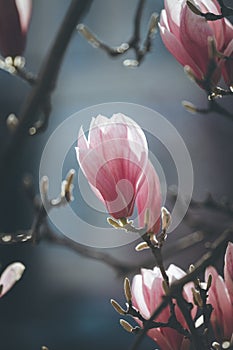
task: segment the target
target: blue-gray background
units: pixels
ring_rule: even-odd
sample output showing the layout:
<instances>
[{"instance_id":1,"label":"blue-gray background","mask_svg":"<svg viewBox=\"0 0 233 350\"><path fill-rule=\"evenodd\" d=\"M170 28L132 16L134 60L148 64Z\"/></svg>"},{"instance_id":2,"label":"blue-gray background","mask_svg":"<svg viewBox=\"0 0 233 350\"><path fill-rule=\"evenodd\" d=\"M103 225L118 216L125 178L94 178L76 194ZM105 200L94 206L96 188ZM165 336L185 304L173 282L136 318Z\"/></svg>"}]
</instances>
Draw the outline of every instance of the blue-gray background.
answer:
<instances>
[{"instance_id":1,"label":"blue-gray background","mask_svg":"<svg viewBox=\"0 0 233 350\"><path fill-rule=\"evenodd\" d=\"M223 194L232 197L232 162L233 150L231 145L233 125L232 121L215 114L206 116L198 115L194 116L185 111L181 104L181 100L188 100L199 106L206 106L205 94L184 75L183 69L165 49L158 34L155 38L152 51L138 69L128 69L122 66L123 59L133 57L133 52L129 52L127 56L111 59L103 52L95 49L76 33L73 37L66 54L61 70L56 90L52 99L53 109L47 131L42 135L31 139L20 158L16 161L14 170L9 175L9 182L2 185L0 229L7 232L30 227L32 216L31 204L26 200L21 185L22 176L26 173L32 173L38 190L38 174L41 155L46 142L53 131L61 122L77 111L96 104L115 101L135 103L155 109L173 124L183 138L192 158L194 173L194 198L203 200L205 192L210 191L219 199ZM7 350L23 350L39 349L43 345L47 345L50 350L103 349L128 349L133 340L132 336L123 331L118 322L119 318L110 305L108 300L113 297L123 304L122 278L118 278L113 270L101 263L82 258L67 250L41 243L35 246L0 247L0 261L3 267L13 261L22 261L26 266L24 277L0 302L1 346ZM131 35L133 27L133 17L136 7L136 0L96 0L84 20L101 39L114 46L128 39ZM40 0L33 3L33 13L26 52L27 66L31 71L36 72L49 48L68 6L68 1ZM6 116L11 112L18 113L29 89L25 83L0 71L0 83L1 89L0 132L3 143ZM177 183L177 177L174 166L160 144L156 150L156 141L149 135L148 140L151 149L162 164L168 186ZM200 256L200 250L193 250L166 260L166 266L172 261L185 269ZM138 257L131 245L105 251L124 261L136 261ZM162 9L162 1L148 0L143 17L142 33L144 33L151 13ZM71 167L79 169L72 152L64 166L63 175ZM171 234L169 238L171 242L190 230L182 228ZM220 229L222 222L215 215L211 220L216 229ZM149 340L145 340L141 348L154 349L155 345ZM59 190L59 182L54 178L50 180L56 194ZM225 105L232 109L232 101L226 100ZM73 205L78 205L78 189L74 193L77 201Z\"/></svg>"}]
</instances>

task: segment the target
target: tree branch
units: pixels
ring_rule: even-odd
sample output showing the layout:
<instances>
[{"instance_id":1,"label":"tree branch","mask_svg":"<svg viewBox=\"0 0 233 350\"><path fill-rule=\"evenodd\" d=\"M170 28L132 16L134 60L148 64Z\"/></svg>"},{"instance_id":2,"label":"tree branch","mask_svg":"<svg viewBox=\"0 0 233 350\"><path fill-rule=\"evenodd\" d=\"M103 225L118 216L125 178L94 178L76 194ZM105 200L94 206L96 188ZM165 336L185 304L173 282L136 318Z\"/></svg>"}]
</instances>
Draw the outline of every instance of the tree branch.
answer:
<instances>
[{"instance_id":1,"label":"tree branch","mask_svg":"<svg viewBox=\"0 0 233 350\"><path fill-rule=\"evenodd\" d=\"M47 127L49 115L51 110L50 105L50 97L56 86L56 83L63 58L74 30L77 24L89 8L93 0L72 0L70 5L59 29L52 46L40 69L36 82L32 87L31 91L23 106L20 114L18 126L15 130L11 138L9 145L1 155L1 164L6 163L18 154L18 150L23 144L29 133L34 134L45 129ZM45 114L44 120L38 120L33 126L33 118L42 110L44 110Z\"/></svg>"}]
</instances>

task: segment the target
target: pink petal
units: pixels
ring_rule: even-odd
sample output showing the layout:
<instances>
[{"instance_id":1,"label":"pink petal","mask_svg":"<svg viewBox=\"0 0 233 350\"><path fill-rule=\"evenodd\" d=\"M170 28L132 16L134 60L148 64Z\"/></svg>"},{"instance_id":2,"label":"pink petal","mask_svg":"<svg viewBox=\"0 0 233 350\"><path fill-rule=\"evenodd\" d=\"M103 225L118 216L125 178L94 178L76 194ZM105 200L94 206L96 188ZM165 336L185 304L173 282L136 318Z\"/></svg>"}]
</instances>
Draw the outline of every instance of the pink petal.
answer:
<instances>
[{"instance_id":1,"label":"pink petal","mask_svg":"<svg viewBox=\"0 0 233 350\"><path fill-rule=\"evenodd\" d=\"M3 272L0 278L0 284L2 287L1 293L0 295L1 297L9 291L13 286L21 277L25 269L25 267L22 263L18 262L17 262L9 265Z\"/></svg>"},{"instance_id":2,"label":"pink petal","mask_svg":"<svg viewBox=\"0 0 233 350\"><path fill-rule=\"evenodd\" d=\"M175 37L179 38L180 25L181 17L181 11L186 2L186 0L181 0L177 1L171 0L165 0L164 3L165 10L162 10L162 12L166 12L168 24L170 30L169 31L175 35ZM165 15L161 13L162 17L163 16Z\"/></svg>"},{"instance_id":3,"label":"pink petal","mask_svg":"<svg viewBox=\"0 0 233 350\"><path fill-rule=\"evenodd\" d=\"M138 211L138 219L140 227L144 227L144 220L146 211L149 210L149 215L148 232L152 232L157 233L160 227L161 203L161 197L160 182L157 174L153 166L149 160L146 169L144 175L142 179L142 184L138 193L136 200L136 204Z\"/></svg>"},{"instance_id":4,"label":"pink petal","mask_svg":"<svg viewBox=\"0 0 233 350\"><path fill-rule=\"evenodd\" d=\"M179 347L174 348L169 342L168 338L161 332L162 328L156 328L158 329L153 329L148 331L148 336L149 336L158 344L161 349L170 350L180 350Z\"/></svg>"},{"instance_id":5,"label":"pink petal","mask_svg":"<svg viewBox=\"0 0 233 350\"><path fill-rule=\"evenodd\" d=\"M188 7L189 6L184 6L181 14L180 33L180 39L183 45L188 53L196 63L196 64L205 76L209 62L208 45L208 37L214 37L213 31L205 19L193 13Z\"/></svg>"},{"instance_id":6,"label":"pink petal","mask_svg":"<svg viewBox=\"0 0 233 350\"><path fill-rule=\"evenodd\" d=\"M23 33L26 33L28 29L30 22L31 15L32 9L32 4L31 0L15 0L15 1L18 11L20 18L21 28Z\"/></svg>"},{"instance_id":7,"label":"pink petal","mask_svg":"<svg viewBox=\"0 0 233 350\"><path fill-rule=\"evenodd\" d=\"M224 282L222 278L213 267L206 268L205 278L206 282L210 273L212 276L212 284L210 289L208 293L209 294L208 301L213 307L214 309L211 316L211 320L213 327L215 330L216 336L219 340L230 339L233 329L232 322L233 324L233 311L231 302L230 297Z\"/></svg>"},{"instance_id":8,"label":"pink petal","mask_svg":"<svg viewBox=\"0 0 233 350\"><path fill-rule=\"evenodd\" d=\"M139 310L141 314L145 319L149 319L150 315L150 311L149 310L146 302L144 296L142 280L142 275L137 274L139 275L134 276L132 283L131 289L132 291L132 301L134 306Z\"/></svg>"},{"instance_id":9,"label":"pink petal","mask_svg":"<svg viewBox=\"0 0 233 350\"><path fill-rule=\"evenodd\" d=\"M231 58L228 60L221 60L221 64L222 72L224 79L227 85L229 86L233 84L233 37L232 39L225 50L224 53L225 57L226 56Z\"/></svg>"},{"instance_id":10,"label":"pink petal","mask_svg":"<svg viewBox=\"0 0 233 350\"><path fill-rule=\"evenodd\" d=\"M24 5L22 5L23 0L19 1L11 0L0 0L0 48L1 52L4 57L8 56L12 56L21 55L25 49L26 41L26 32L28 28L31 14L31 1L26 0Z\"/></svg>"},{"instance_id":11,"label":"pink petal","mask_svg":"<svg viewBox=\"0 0 233 350\"><path fill-rule=\"evenodd\" d=\"M191 67L198 79L202 79L203 78L203 74L198 67L193 59L186 50L184 46L176 36L171 32L167 29L166 20L166 14L164 10L162 10L160 18L160 22L159 25L161 37L165 46L181 65L185 66L187 65Z\"/></svg>"},{"instance_id":12,"label":"pink petal","mask_svg":"<svg viewBox=\"0 0 233 350\"><path fill-rule=\"evenodd\" d=\"M225 257L224 275L225 283L227 287L231 299L232 305L233 303L233 243L229 242L226 250Z\"/></svg>"}]
</instances>

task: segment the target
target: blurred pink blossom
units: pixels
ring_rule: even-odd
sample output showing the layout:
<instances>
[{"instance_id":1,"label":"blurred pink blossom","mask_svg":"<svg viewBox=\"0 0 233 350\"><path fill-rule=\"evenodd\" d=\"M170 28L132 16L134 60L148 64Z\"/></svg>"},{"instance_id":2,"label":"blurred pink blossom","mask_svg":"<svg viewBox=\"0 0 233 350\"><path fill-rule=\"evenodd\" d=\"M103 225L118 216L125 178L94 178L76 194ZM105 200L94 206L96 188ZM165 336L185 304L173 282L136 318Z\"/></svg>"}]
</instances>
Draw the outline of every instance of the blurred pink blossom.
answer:
<instances>
[{"instance_id":1,"label":"blurred pink blossom","mask_svg":"<svg viewBox=\"0 0 233 350\"><path fill-rule=\"evenodd\" d=\"M26 42L26 36L30 21L31 15L31 0L0 0L0 50L1 54L5 57L10 56L14 57L18 55L22 55L25 48Z\"/></svg>"},{"instance_id":2,"label":"blurred pink blossom","mask_svg":"<svg viewBox=\"0 0 233 350\"><path fill-rule=\"evenodd\" d=\"M142 130L136 122L121 113L113 115L110 119L100 115L92 119L87 140L81 127L78 139L78 146L76 149L78 161L83 172L96 195L105 205L109 213L116 219L126 218L132 215L136 197L141 186L142 174L146 167L148 159L148 148L146 138Z\"/></svg>"},{"instance_id":3,"label":"blurred pink blossom","mask_svg":"<svg viewBox=\"0 0 233 350\"><path fill-rule=\"evenodd\" d=\"M224 275L224 279L220 276L214 267L208 267L205 273L207 281L209 275L212 274L212 282L211 287L208 293L209 295L207 300L213 307L213 311L211 315L211 323L215 333L216 338L219 342L228 341L230 340L233 333L233 244L229 243L226 251L225 258Z\"/></svg>"},{"instance_id":4,"label":"blurred pink blossom","mask_svg":"<svg viewBox=\"0 0 233 350\"><path fill-rule=\"evenodd\" d=\"M25 267L22 263L18 262L15 262L6 267L6 268L3 272L0 278L0 284L1 288L0 297L1 297L8 292L21 277L25 269Z\"/></svg>"},{"instance_id":5,"label":"blurred pink blossom","mask_svg":"<svg viewBox=\"0 0 233 350\"><path fill-rule=\"evenodd\" d=\"M163 279L160 271L158 267L156 267L152 270L148 269L141 269L141 274L136 275L133 279L132 286L132 296L133 306L138 310L145 319L149 319L152 314L160 304L165 293L162 286ZM148 335L159 345L162 350L188 350L190 346L190 342L181 334L175 330L167 327L152 329L148 331ZM169 279L169 284L181 278L185 275L185 272L175 265L170 265L166 272ZM169 307L166 307L156 319L156 322L167 322L170 315ZM187 300L192 300L191 283L184 286L183 296ZM175 308L176 317L183 327L187 327L183 317L178 307Z\"/></svg>"},{"instance_id":6,"label":"blurred pink blossom","mask_svg":"<svg viewBox=\"0 0 233 350\"><path fill-rule=\"evenodd\" d=\"M226 20L226 32L225 37L226 37L224 49L223 53L226 57L230 57L230 59L226 60L223 61L222 68L223 76L226 83L229 86L233 85L233 26L230 22Z\"/></svg>"},{"instance_id":7,"label":"blurred pink blossom","mask_svg":"<svg viewBox=\"0 0 233 350\"><path fill-rule=\"evenodd\" d=\"M159 26L162 39L166 47L179 62L184 66L189 66L198 80L203 80L207 73L209 65L209 52L208 45L209 37L214 40L217 50L225 55L230 56L233 52L233 27L228 20L224 18L214 21L208 21L204 18L192 12L185 0L164 0L164 8L161 13ZM221 69L222 67L224 79L228 83L232 78L232 69L233 61L216 58L216 62L218 66L212 78L212 85L215 86L221 77ZM193 4L204 13L209 12L216 14L220 14L221 12L219 4L217 0L193 0ZM200 86L204 87L201 83Z\"/></svg>"}]
</instances>

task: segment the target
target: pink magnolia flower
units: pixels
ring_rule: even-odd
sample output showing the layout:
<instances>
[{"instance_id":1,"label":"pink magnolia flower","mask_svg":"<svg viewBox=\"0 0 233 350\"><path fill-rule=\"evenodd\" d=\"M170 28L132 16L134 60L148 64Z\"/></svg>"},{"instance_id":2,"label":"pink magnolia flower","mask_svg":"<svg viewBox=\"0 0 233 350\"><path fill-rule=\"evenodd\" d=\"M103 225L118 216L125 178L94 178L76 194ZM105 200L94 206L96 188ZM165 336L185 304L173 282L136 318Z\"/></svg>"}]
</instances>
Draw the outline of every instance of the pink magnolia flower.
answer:
<instances>
[{"instance_id":1,"label":"pink magnolia flower","mask_svg":"<svg viewBox=\"0 0 233 350\"><path fill-rule=\"evenodd\" d=\"M149 219L148 224L148 232L158 233L160 227L161 205L161 195L160 182L157 174L153 166L149 160L148 161L143 177L142 181L142 185L139 191L138 195L136 199L136 203L138 211L138 215L139 225L144 228L145 223L144 223L146 211L148 211Z\"/></svg>"},{"instance_id":2,"label":"pink magnolia flower","mask_svg":"<svg viewBox=\"0 0 233 350\"><path fill-rule=\"evenodd\" d=\"M0 278L0 287L1 285L0 297L1 297L8 292L21 277L25 269L25 267L22 263L18 262L16 262L7 266L5 270L3 272Z\"/></svg>"},{"instance_id":3,"label":"pink magnolia flower","mask_svg":"<svg viewBox=\"0 0 233 350\"><path fill-rule=\"evenodd\" d=\"M178 61L184 66L189 66L193 71L196 77L201 80L205 77L208 70L209 60L208 42L210 37L214 40L217 50L222 53L227 54L229 57L233 51L233 46L232 42L233 36L233 28L229 21L223 18L215 21L206 21L206 19L193 13L187 5L186 0L165 0L165 9L162 10L160 20L160 31L162 39L166 47ZM193 2L196 7L200 9L203 13L210 12L217 14L221 13L219 4L217 0L194 0ZM216 58L216 63L220 65L213 76L212 83L215 86L220 78L220 69L223 64L224 59ZM230 70L232 73L232 62L228 61L224 66L224 79L228 80L227 76Z\"/></svg>"},{"instance_id":4,"label":"pink magnolia flower","mask_svg":"<svg viewBox=\"0 0 233 350\"><path fill-rule=\"evenodd\" d=\"M141 273L135 276L132 283L132 298L133 306L138 310L145 319L149 319L152 314L160 304L165 293L162 286L163 279L160 271L158 267L156 267L152 270L148 269L141 269ZM175 330L167 327L163 328L150 329L147 334L159 345L162 350L188 350L190 346L190 342L182 335ZM170 265L166 272L169 278L169 282L171 283L181 278L185 275L185 272L175 265ZM157 322L167 322L170 315L169 307L166 307L156 319ZM192 300L191 284L185 285L183 294L186 300ZM178 321L182 324L183 327L187 327L183 317L178 307L176 307L175 310Z\"/></svg>"},{"instance_id":5,"label":"pink magnolia flower","mask_svg":"<svg viewBox=\"0 0 233 350\"><path fill-rule=\"evenodd\" d=\"M92 119L87 140L81 127L78 139L78 146L76 149L78 161L82 170L93 190L98 197L105 205L109 213L116 219L126 218L132 215L136 197L141 185L143 171L147 165L148 155L148 148L146 139L142 130L135 121L120 113L114 115L109 119L101 115Z\"/></svg>"},{"instance_id":6,"label":"pink magnolia flower","mask_svg":"<svg viewBox=\"0 0 233 350\"><path fill-rule=\"evenodd\" d=\"M229 242L226 252L225 256L224 279L220 276L214 267L208 267L205 274L207 280L209 275L212 274L212 283L209 292L208 302L213 306L213 311L211 315L211 322L216 338L220 342L230 340L233 333L233 244Z\"/></svg>"},{"instance_id":7,"label":"pink magnolia flower","mask_svg":"<svg viewBox=\"0 0 233 350\"><path fill-rule=\"evenodd\" d=\"M227 20L226 21L226 32L225 37L226 37L224 50L223 53L225 56L230 58L231 59L223 60L222 67L222 71L224 79L227 85L229 86L233 85L233 27L231 23Z\"/></svg>"},{"instance_id":8,"label":"pink magnolia flower","mask_svg":"<svg viewBox=\"0 0 233 350\"><path fill-rule=\"evenodd\" d=\"M31 0L0 0L0 51L4 57L10 56L14 57L22 54L25 48L26 42L26 34L29 26L31 14Z\"/></svg>"}]
</instances>

